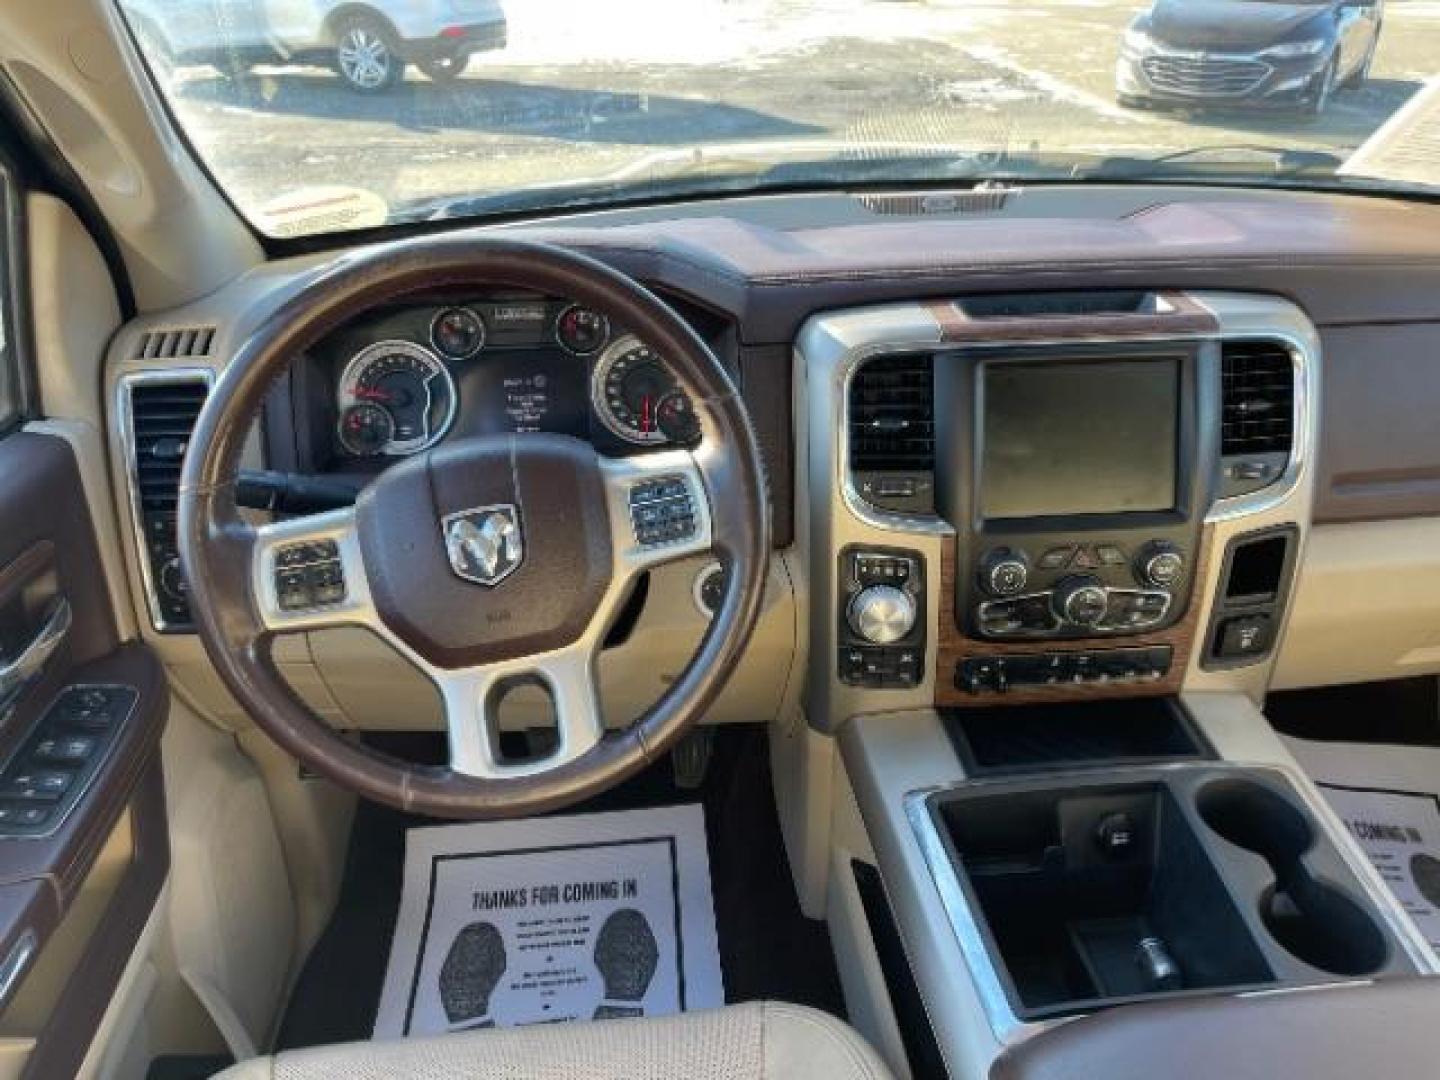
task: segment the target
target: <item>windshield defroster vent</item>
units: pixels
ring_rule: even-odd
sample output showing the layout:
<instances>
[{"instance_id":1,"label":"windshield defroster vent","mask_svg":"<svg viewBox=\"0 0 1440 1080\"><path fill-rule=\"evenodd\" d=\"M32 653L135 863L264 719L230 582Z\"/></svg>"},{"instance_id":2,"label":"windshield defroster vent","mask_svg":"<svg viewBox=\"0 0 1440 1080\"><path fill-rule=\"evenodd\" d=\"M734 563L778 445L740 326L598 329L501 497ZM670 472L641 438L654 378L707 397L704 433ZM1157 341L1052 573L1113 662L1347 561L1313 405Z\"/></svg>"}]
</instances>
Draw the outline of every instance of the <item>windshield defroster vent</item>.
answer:
<instances>
[{"instance_id":1,"label":"windshield defroster vent","mask_svg":"<svg viewBox=\"0 0 1440 1080\"><path fill-rule=\"evenodd\" d=\"M933 358L925 354L874 358L863 363L851 378L848 401L847 433L852 481L860 497L881 508L910 513L933 513L933 481L935 460Z\"/></svg>"},{"instance_id":2,"label":"windshield defroster vent","mask_svg":"<svg viewBox=\"0 0 1440 1080\"><path fill-rule=\"evenodd\" d=\"M1278 479L1288 461L1294 440L1294 363L1288 346L1276 340L1230 340L1222 343L1222 418L1221 451L1224 464L1222 495L1228 496L1256 490Z\"/></svg>"},{"instance_id":3,"label":"windshield defroster vent","mask_svg":"<svg viewBox=\"0 0 1440 1080\"><path fill-rule=\"evenodd\" d=\"M862 194L856 197L866 209L877 215L913 217L917 216L946 215L1003 211L1018 189L995 186L963 191L918 193L903 192Z\"/></svg>"},{"instance_id":4,"label":"windshield defroster vent","mask_svg":"<svg viewBox=\"0 0 1440 1080\"><path fill-rule=\"evenodd\" d=\"M211 386L208 372L155 372L127 377L122 390L132 502L148 602L156 630L181 630L189 627L191 619L176 541L178 494L182 465L195 426Z\"/></svg>"}]
</instances>

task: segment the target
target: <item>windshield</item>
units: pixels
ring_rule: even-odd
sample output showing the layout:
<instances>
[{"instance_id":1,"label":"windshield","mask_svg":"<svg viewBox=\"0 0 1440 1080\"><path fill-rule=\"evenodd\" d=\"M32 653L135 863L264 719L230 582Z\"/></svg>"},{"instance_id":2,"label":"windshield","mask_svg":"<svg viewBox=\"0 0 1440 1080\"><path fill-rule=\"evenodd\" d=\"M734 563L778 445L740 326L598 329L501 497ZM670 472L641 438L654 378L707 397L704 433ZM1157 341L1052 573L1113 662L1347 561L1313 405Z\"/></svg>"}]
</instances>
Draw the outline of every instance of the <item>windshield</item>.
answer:
<instances>
[{"instance_id":1,"label":"windshield","mask_svg":"<svg viewBox=\"0 0 1440 1080\"><path fill-rule=\"evenodd\" d=\"M935 183L957 188L989 180L1191 181L1440 189L1440 137L1426 82L1440 71L1440 3L1372 0L1158 0L1150 6L1119 0L416 0L120 0L127 23L179 125L218 182L255 227L270 236L293 236L428 219L612 204L703 193Z\"/></svg>"}]
</instances>

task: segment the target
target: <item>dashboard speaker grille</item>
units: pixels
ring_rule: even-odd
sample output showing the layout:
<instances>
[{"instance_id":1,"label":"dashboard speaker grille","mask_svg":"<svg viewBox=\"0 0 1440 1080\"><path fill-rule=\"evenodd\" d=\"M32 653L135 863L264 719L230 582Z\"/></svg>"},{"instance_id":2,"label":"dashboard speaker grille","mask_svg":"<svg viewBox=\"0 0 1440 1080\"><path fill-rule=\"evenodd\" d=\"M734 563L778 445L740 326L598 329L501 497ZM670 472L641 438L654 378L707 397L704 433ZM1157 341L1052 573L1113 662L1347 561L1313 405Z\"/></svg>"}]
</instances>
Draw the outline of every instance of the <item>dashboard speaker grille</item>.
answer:
<instances>
[{"instance_id":1,"label":"dashboard speaker grille","mask_svg":"<svg viewBox=\"0 0 1440 1080\"><path fill-rule=\"evenodd\" d=\"M867 361L855 372L850 385L848 431L851 468L856 472L894 470L917 472L934 470L933 359L926 354L875 358Z\"/></svg>"},{"instance_id":2,"label":"dashboard speaker grille","mask_svg":"<svg viewBox=\"0 0 1440 1080\"><path fill-rule=\"evenodd\" d=\"M1294 378L1292 358L1285 344L1269 340L1233 340L1224 342L1222 348L1222 381L1223 403L1222 454L1227 457L1289 452L1293 442L1294 410Z\"/></svg>"}]
</instances>

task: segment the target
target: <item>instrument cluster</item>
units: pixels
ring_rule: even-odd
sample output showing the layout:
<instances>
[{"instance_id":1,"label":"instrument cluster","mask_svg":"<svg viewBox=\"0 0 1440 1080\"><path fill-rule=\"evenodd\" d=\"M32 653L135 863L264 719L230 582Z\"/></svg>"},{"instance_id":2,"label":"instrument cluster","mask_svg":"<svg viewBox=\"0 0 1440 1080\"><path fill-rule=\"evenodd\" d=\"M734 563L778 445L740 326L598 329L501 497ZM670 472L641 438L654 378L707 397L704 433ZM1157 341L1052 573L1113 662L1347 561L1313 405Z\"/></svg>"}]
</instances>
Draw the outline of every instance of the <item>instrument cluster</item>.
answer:
<instances>
[{"instance_id":1,"label":"instrument cluster","mask_svg":"<svg viewBox=\"0 0 1440 1080\"><path fill-rule=\"evenodd\" d=\"M562 300L515 296L384 309L338 334L324 349L333 365L334 439L341 456L357 459L401 457L427 450L449 435L544 431L572 434L614 451L690 444L699 433L692 401L661 354L602 314Z\"/></svg>"}]
</instances>

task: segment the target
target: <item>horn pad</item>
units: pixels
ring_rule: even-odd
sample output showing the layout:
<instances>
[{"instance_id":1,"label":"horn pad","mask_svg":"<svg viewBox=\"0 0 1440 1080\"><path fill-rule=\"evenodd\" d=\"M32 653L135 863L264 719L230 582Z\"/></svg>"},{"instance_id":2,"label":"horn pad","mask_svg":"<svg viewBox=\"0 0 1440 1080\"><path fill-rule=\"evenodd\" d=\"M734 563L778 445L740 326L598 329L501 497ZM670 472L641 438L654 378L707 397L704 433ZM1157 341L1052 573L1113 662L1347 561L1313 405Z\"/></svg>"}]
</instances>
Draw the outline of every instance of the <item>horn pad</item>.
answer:
<instances>
[{"instance_id":1,"label":"horn pad","mask_svg":"<svg viewBox=\"0 0 1440 1080\"><path fill-rule=\"evenodd\" d=\"M605 485L598 457L590 444L567 436L528 434L521 436L489 436L453 441L393 466L364 491L357 505L358 534L376 610L389 629L429 662L447 668L474 666L553 650L571 644L585 632L609 586L613 565Z\"/></svg>"}]
</instances>

